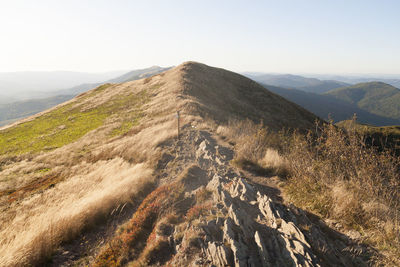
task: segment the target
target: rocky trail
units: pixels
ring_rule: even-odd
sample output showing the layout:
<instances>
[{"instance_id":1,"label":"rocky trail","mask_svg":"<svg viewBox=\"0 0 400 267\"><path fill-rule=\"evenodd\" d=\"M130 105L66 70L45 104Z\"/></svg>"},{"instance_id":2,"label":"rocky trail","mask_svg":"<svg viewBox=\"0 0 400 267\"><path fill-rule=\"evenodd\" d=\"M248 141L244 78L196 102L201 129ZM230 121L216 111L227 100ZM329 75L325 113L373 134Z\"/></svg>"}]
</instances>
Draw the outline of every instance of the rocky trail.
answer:
<instances>
[{"instance_id":1,"label":"rocky trail","mask_svg":"<svg viewBox=\"0 0 400 267\"><path fill-rule=\"evenodd\" d=\"M171 235L171 245L175 248L176 254L170 262L171 266L182 266L190 262L189 266L350 266L365 266L369 255L367 248L330 228L315 216L292 206L286 206L278 201L279 197L275 194L269 195L278 189L254 183L229 164L233 156L232 148L220 143L208 131L186 131L180 142L180 147L177 152L183 162L196 164L196 169L187 186L188 195L195 195L196 191L204 187L212 193L210 215L206 217L201 217L199 222L192 224L188 224L182 241L178 241ZM198 244L200 248L199 253L190 260L187 253L180 253L185 246L190 246L190 237L195 232L200 238Z\"/></svg>"},{"instance_id":2,"label":"rocky trail","mask_svg":"<svg viewBox=\"0 0 400 267\"><path fill-rule=\"evenodd\" d=\"M367 262L373 254L369 248L330 228L317 217L291 205L285 205L279 193L279 189L273 177L262 177L240 171L230 164L234 154L232 146L206 130L199 130L187 125L183 130L180 140L170 141L162 145L164 153L159 161L157 166L160 185L173 182L183 171L189 170L184 182L185 190L185 198L178 204L185 213L189 210L197 193L202 190L209 192L208 200L203 204L207 209L206 213L199 216L178 226L164 222L156 224L157 232L156 238L167 238L169 244L164 261L155 265L179 266L368 266ZM52 266L83 266L91 262L99 245L104 244L119 224L128 219L134 212L134 206L125 211L123 218L119 217L111 218L112 222L96 231L87 233L73 243L64 245L54 257Z\"/></svg>"}]
</instances>

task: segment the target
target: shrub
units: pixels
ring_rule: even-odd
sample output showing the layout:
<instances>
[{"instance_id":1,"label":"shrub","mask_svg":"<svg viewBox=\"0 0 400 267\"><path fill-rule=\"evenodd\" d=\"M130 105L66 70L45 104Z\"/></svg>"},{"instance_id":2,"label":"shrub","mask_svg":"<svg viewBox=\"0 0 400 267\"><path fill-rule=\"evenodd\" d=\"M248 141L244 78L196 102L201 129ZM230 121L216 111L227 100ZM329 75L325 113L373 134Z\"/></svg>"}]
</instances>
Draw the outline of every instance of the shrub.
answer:
<instances>
[{"instance_id":1,"label":"shrub","mask_svg":"<svg viewBox=\"0 0 400 267\"><path fill-rule=\"evenodd\" d=\"M252 168L256 170L272 171L281 176L287 176L284 188L291 201L298 206L319 214L326 218L329 217L337 220L346 227L355 229L362 232L367 240L377 247L399 254L400 250L400 158L395 156L391 150L378 150L365 142L366 137L362 133L354 131L345 132L331 123L316 126L316 130L307 134L284 131L276 133L269 131L261 125L257 125L249 121L237 121L218 128L218 133L229 139L235 146L235 154L234 163L243 168Z\"/></svg>"},{"instance_id":2,"label":"shrub","mask_svg":"<svg viewBox=\"0 0 400 267\"><path fill-rule=\"evenodd\" d=\"M197 204L198 203L202 203L206 201L211 197L212 193L212 192L205 187L202 187L197 191L195 196Z\"/></svg>"},{"instance_id":3,"label":"shrub","mask_svg":"<svg viewBox=\"0 0 400 267\"><path fill-rule=\"evenodd\" d=\"M311 211L316 212L324 216L333 218L341 222L344 226L364 232L365 238L380 248L383 243L390 244L390 250L400 251L399 219L400 203L400 159L392 155L390 151L379 152L374 148L366 145L363 136L353 131L347 133L328 123L320 127L317 137L310 135L306 136L294 135L291 142L286 151L291 176L285 188L292 201L296 204ZM398 229L394 232L392 228L385 229L384 225L391 225ZM397 235L392 233L397 231Z\"/></svg>"},{"instance_id":4,"label":"shrub","mask_svg":"<svg viewBox=\"0 0 400 267\"><path fill-rule=\"evenodd\" d=\"M187 211L186 216L185 215L186 220L191 221L200 217L201 216L207 215L211 209L212 208L211 203L206 203L208 204L204 204L196 205L192 207Z\"/></svg>"}]
</instances>

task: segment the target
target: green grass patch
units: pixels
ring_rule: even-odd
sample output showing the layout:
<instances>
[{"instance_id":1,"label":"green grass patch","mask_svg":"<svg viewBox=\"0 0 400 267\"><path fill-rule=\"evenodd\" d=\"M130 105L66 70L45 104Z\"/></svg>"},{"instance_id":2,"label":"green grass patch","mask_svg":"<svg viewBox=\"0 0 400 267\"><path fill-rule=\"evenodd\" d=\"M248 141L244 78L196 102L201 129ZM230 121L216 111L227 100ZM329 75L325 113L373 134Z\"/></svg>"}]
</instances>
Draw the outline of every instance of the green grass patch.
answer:
<instances>
[{"instance_id":1,"label":"green grass patch","mask_svg":"<svg viewBox=\"0 0 400 267\"><path fill-rule=\"evenodd\" d=\"M38 152L44 150L49 150L57 148L74 141L78 139L88 132L100 126L108 115L96 108L88 111L82 112L77 108L71 110L71 105L67 105L35 119L0 132L0 154L11 154L15 155L22 154L29 152Z\"/></svg>"},{"instance_id":2,"label":"green grass patch","mask_svg":"<svg viewBox=\"0 0 400 267\"><path fill-rule=\"evenodd\" d=\"M108 115L101 113L98 108L83 112L76 108L71 110L71 105L67 105L30 121L5 130L0 133L0 154L11 154L15 155L30 152L38 152L44 150L49 150L57 148L76 140L88 132L100 126Z\"/></svg>"},{"instance_id":3,"label":"green grass patch","mask_svg":"<svg viewBox=\"0 0 400 267\"><path fill-rule=\"evenodd\" d=\"M106 119L110 116L122 117L124 121L119 129L116 129L113 134L117 135L126 132L141 116L140 108L149 98L146 90L139 93L132 93L129 95L118 95L105 103L90 109L83 109L84 105L76 106L78 103L71 103L56 109L33 120L28 122L22 123L11 128L0 131L0 154L17 155L28 153L52 150L63 146L77 140L89 132L103 125ZM96 93L103 91L110 86L109 84L98 87ZM128 110L135 110L132 112L125 112Z\"/></svg>"},{"instance_id":4,"label":"green grass patch","mask_svg":"<svg viewBox=\"0 0 400 267\"><path fill-rule=\"evenodd\" d=\"M127 133L136 123L137 125L137 120L135 121L125 121L118 127L112 130L110 134L110 137L113 137L123 135Z\"/></svg>"},{"instance_id":5,"label":"green grass patch","mask_svg":"<svg viewBox=\"0 0 400 267\"><path fill-rule=\"evenodd\" d=\"M52 169L48 168L44 168L42 169L36 170L35 173L46 173L50 171Z\"/></svg>"},{"instance_id":6,"label":"green grass patch","mask_svg":"<svg viewBox=\"0 0 400 267\"><path fill-rule=\"evenodd\" d=\"M149 98L147 93L140 93L134 101L127 101L127 103L120 103L127 100L121 99L115 102L119 105L124 107L123 112L119 113L118 119L121 124L115 128L109 133L109 137L121 136L127 133L134 126L138 125L140 120L144 115L141 109L141 105L147 102ZM135 102L139 102L139 104L135 104Z\"/></svg>"},{"instance_id":7,"label":"green grass patch","mask_svg":"<svg viewBox=\"0 0 400 267\"><path fill-rule=\"evenodd\" d=\"M81 100L89 98L94 96L101 92L105 91L108 88L114 85L115 84L107 83L102 85L101 85L92 90L88 91L83 93L78 96L79 98L80 96Z\"/></svg>"},{"instance_id":8,"label":"green grass patch","mask_svg":"<svg viewBox=\"0 0 400 267\"><path fill-rule=\"evenodd\" d=\"M102 85L101 85L94 89L93 91L97 93L98 92L104 91L104 90L108 88L113 84L109 83L107 83Z\"/></svg>"}]
</instances>

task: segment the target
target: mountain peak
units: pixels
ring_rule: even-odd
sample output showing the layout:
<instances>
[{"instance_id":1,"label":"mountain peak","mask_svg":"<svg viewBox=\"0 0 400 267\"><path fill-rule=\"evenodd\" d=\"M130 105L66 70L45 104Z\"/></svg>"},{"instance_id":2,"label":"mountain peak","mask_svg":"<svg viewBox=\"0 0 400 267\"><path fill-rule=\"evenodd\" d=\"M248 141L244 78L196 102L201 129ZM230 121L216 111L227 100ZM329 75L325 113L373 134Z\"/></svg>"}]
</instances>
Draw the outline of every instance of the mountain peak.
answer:
<instances>
[{"instance_id":1,"label":"mountain peak","mask_svg":"<svg viewBox=\"0 0 400 267\"><path fill-rule=\"evenodd\" d=\"M309 129L313 124L316 118L315 116L302 108L269 91L254 81L239 74L224 69L212 67L198 62L188 61L167 72L175 72L180 76L182 83L182 93L192 100L191 107L192 111L196 110L198 115L213 118L221 122L227 121L234 118L247 118L258 122L262 121L264 124L273 129L280 129L284 127L305 129Z\"/></svg>"},{"instance_id":2,"label":"mountain peak","mask_svg":"<svg viewBox=\"0 0 400 267\"><path fill-rule=\"evenodd\" d=\"M196 61L192 61L188 60L190 61L186 61L182 63L179 65L178 64L178 68L180 66L189 66L200 65L207 66L207 65Z\"/></svg>"}]
</instances>

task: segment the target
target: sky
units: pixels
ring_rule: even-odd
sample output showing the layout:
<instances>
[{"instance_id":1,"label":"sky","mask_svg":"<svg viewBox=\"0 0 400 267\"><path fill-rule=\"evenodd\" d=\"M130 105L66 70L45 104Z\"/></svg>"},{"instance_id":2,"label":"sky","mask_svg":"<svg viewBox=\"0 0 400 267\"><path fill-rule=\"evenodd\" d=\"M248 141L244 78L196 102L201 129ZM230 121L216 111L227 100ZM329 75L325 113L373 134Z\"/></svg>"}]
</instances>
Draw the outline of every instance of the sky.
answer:
<instances>
[{"instance_id":1,"label":"sky","mask_svg":"<svg viewBox=\"0 0 400 267\"><path fill-rule=\"evenodd\" d=\"M263 1L207 0L197 1L185 0L179 1L75 0L0 0L0 72L25 71L48 71L61 70L91 72L102 72L118 70L129 70L148 67L154 65L166 66L177 65L185 61L191 60L240 72L247 71L286 73L317 73L350 74L359 73L400 74L400 1L394 0L290 0Z\"/></svg>"}]
</instances>

